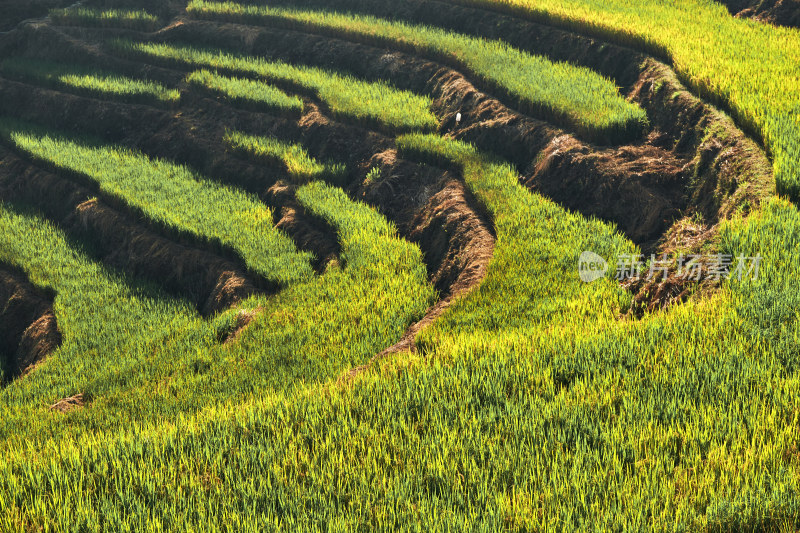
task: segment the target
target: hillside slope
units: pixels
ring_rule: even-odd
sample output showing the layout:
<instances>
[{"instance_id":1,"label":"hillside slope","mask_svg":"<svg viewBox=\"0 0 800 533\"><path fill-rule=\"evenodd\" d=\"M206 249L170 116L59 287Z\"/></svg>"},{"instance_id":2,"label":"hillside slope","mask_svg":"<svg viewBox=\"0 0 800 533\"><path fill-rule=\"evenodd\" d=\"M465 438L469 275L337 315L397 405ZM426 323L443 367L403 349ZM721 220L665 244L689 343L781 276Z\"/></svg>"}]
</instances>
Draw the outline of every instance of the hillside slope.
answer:
<instances>
[{"instance_id":1,"label":"hillside slope","mask_svg":"<svg viewBox=\"0 0 800 533\"><path fill-rule=\"evenodd\" d=\"M0 357L0 530L321 531L572 530L789 531L800 528L800 296L800 228L797 123L796 31L734 18L720 5L700 0L630 2L626 0L308 0L253 2L90 0L0 35ZM588 251L605 269L589 281L581 269Z\"/></svg>"}]
</instances>

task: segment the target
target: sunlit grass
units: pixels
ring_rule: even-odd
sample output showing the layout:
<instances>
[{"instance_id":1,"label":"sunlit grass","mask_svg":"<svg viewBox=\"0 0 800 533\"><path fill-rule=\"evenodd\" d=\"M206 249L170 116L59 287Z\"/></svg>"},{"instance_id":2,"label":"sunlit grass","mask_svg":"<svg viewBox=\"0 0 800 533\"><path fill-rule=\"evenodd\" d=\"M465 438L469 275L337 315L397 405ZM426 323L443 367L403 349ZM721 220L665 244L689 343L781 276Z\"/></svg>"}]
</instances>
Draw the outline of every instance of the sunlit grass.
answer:
<instances>
[{"instance_id":1,"label":"sunlit grass","mask_svg":"<svg viewBox=\"0 0 800 533\"><path fill-rule=\"evenodd\" d=\"M301 145L288 143L273 137L252 136L237 132L229 132L225 137L225 142L229 147L246 155L257 159L281 164L291 177L298 182L305 182L315 179L327 179L335 181L345 173L345 167L339 164L321 164L309 155Z\"/></svg>"},{"instance_id":2,"label":"sunlit grass","mask_svg":"<svg viewBox=\"0 0 800 533\"><path fill-rule=\"evenodd\" d=\"M322 100L336 116L393 131L432 130L438 125L437 120L430 110L431 99L399 90L385 83L378 82L372 83L318 68L301 66L223 51L178 45L125 41L115 41L112 46L117 50L128 55L164 63L208 68L250 76L310 93Z\"/></svg>"},{"instance_id":3,"label":"sunlit grass","mask_svg":"<svg viewBox=\"0 0 800 533\"><path fill-rule=\"evenodd\" d=\"M135 10L115 9L103 10L85 7L70 7L72 8L50 10L50 17L56 24L87 26L112 27L124 28L142 31L154 31L160 27L158 17L141 10Z\"/></svg>"},{"instance_id":4,"label":"sunlit grass","mask_svg":"<svg viewBox=\"0 0 800 533\"><path fill-rule=\"evenodd\" d=\"M110 72L79 65L70 65L27 58L11 58L2 62L2 70L4 75L46 84L61 89L97 96L115 97L126 101L149 103L157 102L174 104L180 100L180 90L171 89L155 82L136 79Z\"/></svg>"},{"instance_id":5,"label":"sunlit grass","mask_svg":"<svg viewBox=\"0 0 800 533\"><path fill-rule=\"evenodd\" d=\"M589 69L552 61L514 48L503 42L472 37L442 30L363 15L354 15L323 11L311 11L269 6L260 6L192 0L187 9L193 15L212 19L227 19L252 23L288 22L315 30L329 31L334 35L353 36L393 47L399 47L464 67L509 96L526 111L573 129L581 134L602 142L623 142L634 138L646 130L647 114L635 104L627 102L618 92L614 83Z\"/></svg>"},{"instance_id":6,"label":"sunlit grass","mask_svg":"<svg viewBox=\"0 0 800 533\"><path fill-rule=\"evenodd\" d=\"M301 115L303 108L303 101L298 97L289 95L277 88L264 83L247 79L228 77L206 70L192 72L186 79L189 83L207 90L213 93L221 95L235 103L253 109L262 111L284 113L295 116Z\"/></svg>"}]
</instances>

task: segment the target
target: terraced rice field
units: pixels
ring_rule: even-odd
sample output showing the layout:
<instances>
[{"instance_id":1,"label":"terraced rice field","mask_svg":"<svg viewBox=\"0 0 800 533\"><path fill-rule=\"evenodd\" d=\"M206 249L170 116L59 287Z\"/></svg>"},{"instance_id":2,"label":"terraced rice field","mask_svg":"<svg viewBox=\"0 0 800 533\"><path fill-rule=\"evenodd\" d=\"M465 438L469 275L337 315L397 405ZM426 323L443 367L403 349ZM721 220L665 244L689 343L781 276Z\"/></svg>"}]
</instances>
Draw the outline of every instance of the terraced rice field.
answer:
<instances>
[{"instance_id":1,"label":"terraced rice field","mask_svg":"<svg viewBox=\"0 0 800 533\"><path fill-rule=\"evenodd\" d=\"M1 531L585 531L800 531L800 173L800 37L785 6L728 7L706 0L647 1L609 0L327 0L225 1L87 0L71 7L54 1L5 10L17 20L0 37L0 526Z\"/></svg>"}]
</instances>

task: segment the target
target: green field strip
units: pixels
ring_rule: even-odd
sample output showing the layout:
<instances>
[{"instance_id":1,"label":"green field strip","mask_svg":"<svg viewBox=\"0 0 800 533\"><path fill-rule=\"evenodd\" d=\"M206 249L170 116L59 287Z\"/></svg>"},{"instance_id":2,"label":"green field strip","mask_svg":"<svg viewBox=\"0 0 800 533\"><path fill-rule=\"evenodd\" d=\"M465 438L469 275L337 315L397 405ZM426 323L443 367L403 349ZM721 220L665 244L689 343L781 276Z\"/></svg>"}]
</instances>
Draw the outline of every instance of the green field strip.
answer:
<instances>
[{"instance_id":1,"label":"green field strip","mask_svg":"<svg viewBox=\"0 0 800 533\"><path fill-rule=\"evenodd\" d=\"M49 14L51 20L57 24L96 27L121 28L149 32L157 30L160 26L159 18L143 10L112 9L104 10L85 7L71 7L73 8L57 9L51 10Z\"/></svg>"},{"instance_id":2,"label":"green field strip","mask_svg":"<svg viewBox=\"0 0 800 533\"><path fill-rule=\"evenodd\" d=\"M277 88L265 83L248 79L223 76L207 70L201 70L191 73L187 78L187 82L214 94L220 95L237 105L246 107L257 111L274 112L296 117L301 116L303 109L303 102L299 97L290 95Z\"/></svg>"},{"instance_id":3,"label":"green field strip","mask_svg":"<svg viewBox=\"0 0 800 533\"><path fill-rule=\"evenodd\" d=\"M594 36L643 50L669 60L683 81L701 96L727 108L741 127L760 136L773 158L778 193L800 202L800 66L800 33L797 29L777 27L752 20L732 17L722 4L700 0L682 0L678 2L648 2L632 3L625 0L578 0L567 3L542 0L448 0L454 3L496 10Z\"/></svg>"},{"instance_id":4,"label":"green field strip","mask_svg":"<svg viewBox=\"0 0 800 533\"><path fill-rule=\"evenodd\" d=\"M180 90L168 88L156 82L136 79L110 72L79 65L71 65L27 58L12 58L4 61L0 67L4 76L41 83L52 87L94 96L106 96L136 103L159 103L176 104L180 99Z\"/></svg>"},{"instance_id":5,"label":"green field strip","mask_svg":"<svg viewBox=\"0 0 800 533\"><path fill-rule=\"evenodd\" d=\"M439 60L467 70L514 100L514 105L527 112L573 130L582 135L601 142L624 142L640 136L647 126L647 115L642 109L622 97L612 81L587 68L552 62L545 58L521 51L503 42L472 37L439 29L386 20L371 16L278 7L244 5L231 2L222 3L192 0L187 9L192 15L213 20L231 20L252 23L287 23L317 31L321 30L334 36L353 37L383 46L396 47Z\"/></svg>"},{"instance_id":6,"label":"green field strip","mask_svg":"<svg viewBox=\"0 0 800 533\"><path fill-rule=\"evenodd\" d=\"M254 77L302 91L309 92L326 104L334 115L370 126L376 126L392 131L434 130L439 124L430 110L431 100L427 97L399 90L383 82L368 82L314 67L292 65L282 62L217 50L178 45L127 41L114 41L111 46L118 52L144 60L154 60L164 64L207 68Z\"/></svg>"},{"instance_id":7,"label":"green field strip","mask_svg":"<svg viewBox=\"0 0 800 533\"><path fill-rule=\"evenodd\" d=\"M310 254L298 251L289 237L273 226L272 210L252 195L208 180L186 167L146 156L128 149L71 140L67 137L19 123L6 121L0 124L0 131L14 146L34 159L61 170L76 173L96 184L100 191L127 204L155 222L169 229L188 234L200 240L215 241L239 254L249 270L274 283L285 286L314 276L310 261Z\"/></svg>"},{"instance_id":8,"label":"green field strip","mask_svg":"<svg viewBox=\"0 0 800 533\"><path fill-rule=\"evenodd\" d=\"M344 165L336 163L321 163L309 155L305 149L299 144L288 143L274 137L254 136L235 131L225 134L224 143L231 149L255 160L280 164L295 183L305 183L312 180L332 181L339 182L346 174L346 169Z\"/></svg>"},{"instance_id":9,"label":"green field strip","mask_svg":"<svg viewBox=\"0 0 800 533\"><path fill-rule=\"evenodd\" d=\"M68 396L80 391L77 384L91 381L126 364L128 360L138 360L147 356L140 348L147 344L146 339L159 339L173 335L197 322L197 312L188 302L171 298L144 285L138 286L89 259L52 224L26 211L0 204L0 261L13 265L26 272L32 283L55 292L54 310L63 339L63 345L36 367L36 380L30 380L23 396L37 405L43 400Z\"/></svg>"}]
</instances>

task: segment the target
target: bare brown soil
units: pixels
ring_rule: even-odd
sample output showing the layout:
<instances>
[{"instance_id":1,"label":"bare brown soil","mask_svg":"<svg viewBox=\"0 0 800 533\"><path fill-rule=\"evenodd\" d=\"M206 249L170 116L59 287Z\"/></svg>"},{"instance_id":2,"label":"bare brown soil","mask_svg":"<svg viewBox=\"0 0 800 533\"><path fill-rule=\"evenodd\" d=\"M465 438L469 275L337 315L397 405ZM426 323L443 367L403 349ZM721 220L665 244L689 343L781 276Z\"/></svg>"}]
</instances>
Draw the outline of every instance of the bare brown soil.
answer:
<instances>
[{"instance_id":1,"label":"bare brown soil","mask_svg":"<svg viewBox=\"0 0 800 533\"><path fill-rule=\"evenodd\" d=\"M53 296L31 285L23 274L9 267L0 265L0 353L4 380L11 379L19 375L61 344L61 337L53 311Z\"/></svg>"},{"instance_id":2,"label":"bare brown soil","mask_svg":"<svg viewBox=\"0 0 800 533\"><path fill-rule=\"evenodd\" d=\"M244 329L248 326L261 310L260 308L250 311L239 311L236 315L234 323L229 331L223 332L223 336L220 339L221 342L226 344L235 342L238 337Z\"/></svg>"},{"instance_id":3,"label":"bare brown soil","mask_svg":"<svg viewBox=\"0 0 800 533\"><path fill-rule=\"evenodd\" d=\"M720 0L728 8L732 15L742 18L752 18L764 22L781 26L795 27L796 28L800 27L800 1L796 0Z\"/></svg>"},{"instance_id":4,"label":"bare brown soil","mask_svg":"<svg viewBox=\"0 0 800 533\"><path fill-rule=\"evenodd\" d=\"M64 398L53 404L49 408L50 410L65 413L77 408L84 407L87 403L83 393L79 393L70 397Z\"/></svg>"},{"instance_id":5,"label":"bare brown soil","mask_svg":"<svg viewBox=\"0 0 800 533\"><path fill-rule=\"evenodd\" d=\"M634 295L631 305L626 311L624 316L636 318L640 318L647 313L651 313L688 300L694 294L700 292L710 292L717 289L718 282L710 279L698 281L680 273L676 258L665 276L661 272L651 277L644 275L623 280L622 285ZM699 257L701 264L706 262L715 245L718 227L699 224L685 217L673 225L661 240L655 254L661 261L665 257L671 258L678 255Z\"/></svg>"}]
</instances>

